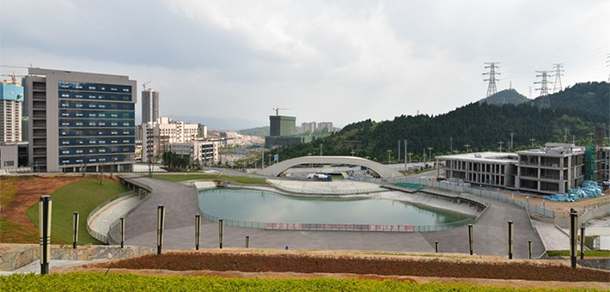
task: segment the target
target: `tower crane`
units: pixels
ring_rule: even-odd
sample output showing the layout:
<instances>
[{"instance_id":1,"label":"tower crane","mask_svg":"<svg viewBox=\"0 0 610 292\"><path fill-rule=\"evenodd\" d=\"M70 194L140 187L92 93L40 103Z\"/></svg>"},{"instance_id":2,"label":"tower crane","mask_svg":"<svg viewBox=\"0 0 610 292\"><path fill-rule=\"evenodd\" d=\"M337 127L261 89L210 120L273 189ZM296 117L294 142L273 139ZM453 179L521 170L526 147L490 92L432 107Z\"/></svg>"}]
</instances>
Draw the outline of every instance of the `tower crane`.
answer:
<instances>
[{"instance_id":1,"label":"tower crane","mask_svg":"<svg viewBox=\"0 0 610 292\"><path fill-rule=\"evenodd\" d=\"M276 116L280 115L279 114L279 110L290 110L290 108L282 108L276 107L272 109L276 112Z\"/></svg>"},{"instance_id":2,"label":"tower crane","mask_svg":"<svg viewBox=\"0 0 610 292\"><path fill-rule=\"evenodd\" d=\"M149 82L145 82L141 85L143 86L143 90L146 90L146 85L152 82L153 81L147 81Z\"/></svg>"}]
</instances>

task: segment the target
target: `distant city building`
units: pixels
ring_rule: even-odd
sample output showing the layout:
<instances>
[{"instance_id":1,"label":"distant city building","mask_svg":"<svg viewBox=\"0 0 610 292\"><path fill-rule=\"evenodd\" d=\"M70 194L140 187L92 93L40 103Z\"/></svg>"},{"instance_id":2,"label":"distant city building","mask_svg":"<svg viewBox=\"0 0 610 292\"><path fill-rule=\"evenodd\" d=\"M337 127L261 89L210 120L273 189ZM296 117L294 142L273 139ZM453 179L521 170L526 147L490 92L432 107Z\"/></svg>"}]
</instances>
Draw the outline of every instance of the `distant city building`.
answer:
<instances>
[{"instance_id":1,"label":"distant city building","mask_svg":"<svg viewBox=\"0 0 610 292\"><path fill-rule=\"evenodd\" d=\"M325 128L329 134L330 133L333 131L333 123L331 122L321 122L317 123L317 128L315 129L323 133Z\"/></svg>"},{"instance_id":2,"label":"distant city building","mask_svg":"<svg viewBox=\"0 0 610 292\"><path fill-rule=\"evenodd\" d=\"M135 124L136 82L127 76L76 72L35 68L29 68L29 75L24 78L25 97L27 112L29 119L28 139L29 143L29 163L35 172L77 172L84 168L88 171L99 171L103 166L106 170L131 171L134 162L135 138Z\"/></svg>"},{"instance_id":3,"label":"distant city building","mask_svg":"<svg viewBox=\"0 0 610 292\"><path fill-rule=\"evenodd\" d=\"M296 121L296 117L284 116L277 115L273 116L273 114L270 118L270 136L290 136L295 135Z\"/></svg>"},{"instance_id":4,"label":"distant city building","mask_svg":"<svg viewBox=\"0 0 610 292\"><path fill-rule=\"evenodd\" d=\"M160 116L160 92L150 88L149 88L142 91L142 124L150 122L155 122Z\"/></svg>"},{"instance_id":5,"label":"distant city building","mask_svg":"<svg viewBox=\"0 0 610 292\"><path fill-rule=\"evenodd\" d=\"M316 129L316 122L305 122L301 124L302 132L305 133L309 132L310 133L314 133Z\"/></svg>"},{"instance_id":6,"label":"distant city building","mask_svg":"<svg viewBox=\"0 0 610 292\"><path fill-rule=\"evenodd\" d=\"M186 143L196 139L199 134L201 126L206 126L199 124L189 124L182 121L174 121L173 119L166 117L160 117L154 122L142 124L142 161L147 162L149 157L156 161L164 152L170 151L170 144L175 143Z\"/></svg>"},{"instance_id":7,"label":"distant city building","mask_svg":"<svg viewBox=\"0 0 610 292\"><path fill-rule=\"evenodd\" d=\"M170 149L175 155L179 155L183 157L188 157L191 163L195 163L201 166L205 166L217 164L219 161L219 149L222 141L195 140L185 143L170 143Z\"/></svg>"},{"instance_id":8,"label":"distant city building","mask_svg":"<svg viewBox=\"0 0 610 292\"><path fill-rule=\"evenodd\" d=\"M22 106L24 99L24 89L14 78L10 81L3 81L0 85L0 142L17 142L22 141Z\"/></svg>"},{"instance_id":9,"label":"distant city building","mask_svg":"<svg viewBox=\"0 0 610 292\"><path fill-rule=\"evenodd\" d=\"M207 126L200 123L198 125L198 132L197 137L203 139L207 138Z\"/></svg>"}]
</instances>

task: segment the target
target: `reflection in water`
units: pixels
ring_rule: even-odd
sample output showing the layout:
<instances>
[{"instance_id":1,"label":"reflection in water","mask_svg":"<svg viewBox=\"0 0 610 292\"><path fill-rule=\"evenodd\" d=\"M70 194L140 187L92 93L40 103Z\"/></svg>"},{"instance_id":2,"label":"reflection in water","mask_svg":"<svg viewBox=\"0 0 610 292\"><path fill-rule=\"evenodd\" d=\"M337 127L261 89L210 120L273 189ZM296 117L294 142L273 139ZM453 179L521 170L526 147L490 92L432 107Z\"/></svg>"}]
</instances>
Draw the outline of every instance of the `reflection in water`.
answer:
<instances>
[{"instance_id":1,"label":"reflection in water","mask_svg":"<svg viewBox=\"0 0 610 292\"><path fill-rule=\"evenodd\" d=\"M399 201L376 198L329 198L299 197L287 196L272 192L260 191L260 195L256 195L259 191L232 189L213 189L199 192L199 206L205 213L223 218L229 218L235 220L259 222L303 223L370 224L428 225L454 222L468 218L468 216L456 213L448 212L412 205Z\"/></svg>"}]
</instances>

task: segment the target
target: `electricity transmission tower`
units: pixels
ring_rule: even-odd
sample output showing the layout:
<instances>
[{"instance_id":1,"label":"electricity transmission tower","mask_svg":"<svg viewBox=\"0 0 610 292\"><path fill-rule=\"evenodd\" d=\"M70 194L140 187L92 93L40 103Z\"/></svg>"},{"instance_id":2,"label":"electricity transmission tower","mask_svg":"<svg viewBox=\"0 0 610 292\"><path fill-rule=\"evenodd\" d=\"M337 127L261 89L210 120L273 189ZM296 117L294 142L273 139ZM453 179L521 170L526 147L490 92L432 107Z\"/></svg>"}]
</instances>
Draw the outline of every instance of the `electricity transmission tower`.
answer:
<instances>
[{"instance_id":1,"label":"electricity transmission tower","mask_svg":"<svg viewBox=\"0 0 610 292\"><path fill-rule=\"evenodd\" d=\"M498 62L485 62L485 68L490 70L488 71L490 72L483 73L483 75L489 75L489 78L483 80L485 81L489 81L489 83L486 97L488 97L498 92L497 91L496 81L498 81L501 79L496 78L496 75L500 75L502 73L500 73L495 70L499 68L500 67L496 65L500 63Z\"/></svg>"},{"instance_id":2,"label":"electricity transmission tower","mask_svg":"<svg viewBox=\"0 0 610 292\"><path fill-rule=\"evenodd\" d=\"M555 69L555 80L553 88L553 93L555 93L562 90L562 87L561 76L563 76L563 71L564 73L563 67L563 63L557 63L559 64L554 64L553 66Z\"/></svg>"},{"instance_id":3,"label":"electricity transmission tower","mask_svg":"<svg viewBox=\"0 0 610 292\"><path fill-rule=\"evenodd\" d=\"M534 82L534 84L540 84L540 88L536 88L536 91L540 91L540 96L541 98L538 104L539 110L549 108L551 107L550 100L548 96L549 91L548 84L553 83L547 80L548 77L552 77L554 75L549 74L549 71L536 71L537 74L536 77L541 77L541 81Z\"/></svg>"}]
</instances>

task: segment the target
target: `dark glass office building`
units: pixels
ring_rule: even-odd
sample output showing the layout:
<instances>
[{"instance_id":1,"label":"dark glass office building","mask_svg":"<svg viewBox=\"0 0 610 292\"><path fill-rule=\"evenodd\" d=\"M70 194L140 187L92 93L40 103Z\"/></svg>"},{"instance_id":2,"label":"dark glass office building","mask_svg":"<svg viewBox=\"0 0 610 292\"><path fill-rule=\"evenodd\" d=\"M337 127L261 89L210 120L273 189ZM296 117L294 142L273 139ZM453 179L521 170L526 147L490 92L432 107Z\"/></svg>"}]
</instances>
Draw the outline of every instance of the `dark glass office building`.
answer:
<instances>
[{"instance_id":1,"label":"dark glass office building","mask_svg":"<svg viewBox=\"0 0 610 292\"><path fill-rule=\"evenodd\" d=\"M100 74L30 68L28 76L24 78L25 93L30 125L28 135L30 143L29 162L35 172L78 172L85 168L87 172L110 171L131 171L134 162L135 140L135 125L136 81L131 80L126 76Z\"/></svg>"}]
</instances>

